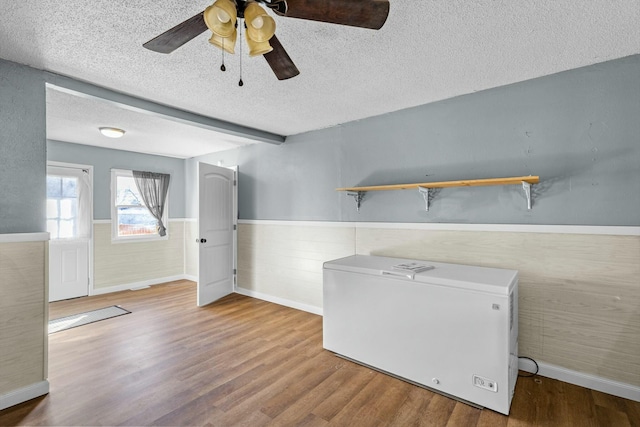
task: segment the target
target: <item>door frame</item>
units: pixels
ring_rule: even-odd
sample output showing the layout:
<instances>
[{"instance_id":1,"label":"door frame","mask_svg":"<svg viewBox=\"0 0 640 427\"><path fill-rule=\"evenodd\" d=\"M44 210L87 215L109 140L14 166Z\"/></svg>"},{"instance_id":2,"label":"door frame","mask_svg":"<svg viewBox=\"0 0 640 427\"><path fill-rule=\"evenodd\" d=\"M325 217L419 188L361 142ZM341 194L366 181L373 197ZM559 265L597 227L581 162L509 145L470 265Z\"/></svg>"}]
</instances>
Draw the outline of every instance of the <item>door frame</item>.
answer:
<instances>
[{"instance_id":1,"label":"door frame","mask_svg":"<svg viewBox=\"0 0 640 427\"><path fill-rule=\"evenodd\" d=\"M238 176L238 165L226 167L234 171L234 180L232 200L232 207L233 211L232 218L234 228L233 233L233 243L234 247L233 254L233 289L236 293L237 291L238 263L237 264L238 248L237 238L238 232L238 191L239 187Z\"/></svg>"},{"instance_id":2,"label":"door frame","mask_svg":"<svg viewBox=\"0 0 640 427\"><path fill-rule=\"evenodd\" d=\"M89 282L87 291L89 296L93 295L94 287L94 244L93 246L94 238L94 232L93 228L94 216L94 184L93 175L94 167L91 165L87 165L47 160L47 176L49 167L55 167L75 169L87 170L89 177L90 196L89 199L90 206L89 211L89 227L88 250L87 257L88 255L88 276ZM48 267L47 269L47 276L48 274ZM47 266L48 264L48 258L47 260Z\"/></svg>"}]
</instances>

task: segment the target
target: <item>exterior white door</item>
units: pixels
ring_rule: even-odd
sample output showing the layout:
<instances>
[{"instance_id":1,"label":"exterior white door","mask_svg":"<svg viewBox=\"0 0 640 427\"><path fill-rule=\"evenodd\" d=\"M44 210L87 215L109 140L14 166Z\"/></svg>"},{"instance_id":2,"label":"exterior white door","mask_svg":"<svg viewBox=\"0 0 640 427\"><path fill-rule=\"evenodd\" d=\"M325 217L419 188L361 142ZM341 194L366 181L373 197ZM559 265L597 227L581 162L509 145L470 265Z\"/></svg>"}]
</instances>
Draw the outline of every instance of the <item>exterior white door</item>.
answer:
<instances>
[{"instance_id":1,"label":"exterior white door","mask_svg":"<svg viewBox=\"0 0 640 427\"><path fill-rule=\"evenodd\" d=\"M49 250L49 302L74 298L88 295L88 241L84 239L77 239L71 240L59 239L50 241Z\"/></svg>"},{"instance_id":2,"label":"exterior white door","mask_svg":"<svg viewBox=\"0 0 640 427\"><path fill-rule=\"evenodd\" d=\"M91 239L92 199L91 171L90 167L74 166L54 166L50 164L47 170L47 230L50 234L49 251L49 302L85 296L89 294L89 252Z\"/></svg>"},{"instance_id":3,"label":"exterior white door","mask_svg":"<svg viewBox=\"0 0 640 427\"><path fill-rule=\"evenodd\" d=\"M235 233L237 213L237 189L234 170L198 162L199 208L198 222L199 234L197 241L199 246L199 269L197 289L197 306L203 306L234 292L235 270Z\"/></svg>"}]
</instances>

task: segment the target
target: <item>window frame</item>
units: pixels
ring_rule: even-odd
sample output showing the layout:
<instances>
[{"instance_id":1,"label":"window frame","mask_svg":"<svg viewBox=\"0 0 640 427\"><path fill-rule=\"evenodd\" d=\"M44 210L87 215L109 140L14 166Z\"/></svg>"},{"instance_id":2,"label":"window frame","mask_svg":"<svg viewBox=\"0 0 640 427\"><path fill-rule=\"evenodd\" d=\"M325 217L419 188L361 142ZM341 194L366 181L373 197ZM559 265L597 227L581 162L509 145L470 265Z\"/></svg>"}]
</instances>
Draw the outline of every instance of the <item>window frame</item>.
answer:
<instances>
[{"instance_id":1,"label":"window frame","mask_svg":"<svg viewBox=\"0 0 640 427\"><path fill-rule=\"evenodd\" d=\"M164 210L162 219L166 229L166 235L161 237L158 233L153 234L135 235L118 236L118 216L116 203L117 193L117 178L120 176L133 178L133 171L124 169L111 169L111 237L112 243L138 242L149 241L160 241L169 239L169 219L168 210L169 199L170 195L167 191L167 202Z\"/></svg>"}]
</instances>

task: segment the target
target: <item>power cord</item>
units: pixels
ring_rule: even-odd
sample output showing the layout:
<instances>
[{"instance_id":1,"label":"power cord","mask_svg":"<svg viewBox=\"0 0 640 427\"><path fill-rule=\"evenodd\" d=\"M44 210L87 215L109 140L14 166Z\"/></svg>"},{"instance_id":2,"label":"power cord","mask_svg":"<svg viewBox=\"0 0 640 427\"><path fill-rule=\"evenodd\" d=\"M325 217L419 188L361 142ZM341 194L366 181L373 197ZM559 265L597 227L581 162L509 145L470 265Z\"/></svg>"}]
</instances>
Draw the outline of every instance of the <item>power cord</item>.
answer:
<instances>
[{"instance_id":1,"label":"power cord","mask_svg":"<svg viewBox=\"0 0 640 427\"><path fill-rule=\"evenodd\" d=\"M530 361L534 363L535 367L535 372L531 373L528 375L524 375L518 374L518 377L532 377L538 374L539 370L539 366L537 362L533 359L529 357L520 356L517 358L521 359L525 359Z\"/></svg>"}]
</instances>

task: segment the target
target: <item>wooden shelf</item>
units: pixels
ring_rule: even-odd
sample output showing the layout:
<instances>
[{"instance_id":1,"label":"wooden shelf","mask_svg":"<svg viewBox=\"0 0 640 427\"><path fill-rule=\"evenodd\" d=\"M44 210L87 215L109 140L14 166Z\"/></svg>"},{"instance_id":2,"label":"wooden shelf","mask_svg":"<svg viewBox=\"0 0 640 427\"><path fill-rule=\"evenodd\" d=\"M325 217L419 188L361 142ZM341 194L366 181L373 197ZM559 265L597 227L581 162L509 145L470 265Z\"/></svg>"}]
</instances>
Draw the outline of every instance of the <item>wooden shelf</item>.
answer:
<instances>
[{"instance_id":1,"label":"wooden shelf","mask_svg":"<svg viewBox=\"0 0 640 427\"><path fill-rule=\"evenodd\" d=\"M336 191L345 191L356 192L390 190L415 189L420 187L425 188L445 188L458 187L481 186L508 185L515 185L524 182L531 184L539 183L539 176L522 176L520 177L496 178L437 182L423 183L400 184L356 187L337 188Z\"/></svg>"},{"instance_id":2,"label":"wooden shelf","mask_svg":"<svg viewBox=\"0 0 640 427\"><path fill-rule=\"evenodd\" d=\"M531 207L531 185L539 183L539 176L521 176L519 177L493 178L485 179L433 182L402 184L337 188L336 191L346 191L348 195L353 196L356 202L357 209L359 212L362 199L367 191L377 191L394 190L417 189L423 197L426 205L426 210L429 211L429 188L445 188L462 187L485 186L508 185L522 185L527 201L527 206L530 211Z\"/></svg>"}]
</instances>

